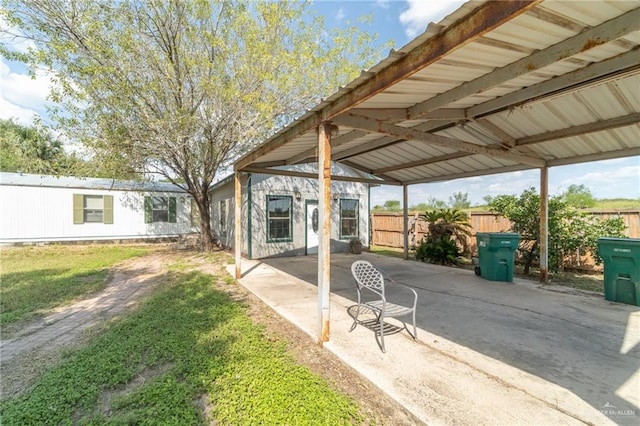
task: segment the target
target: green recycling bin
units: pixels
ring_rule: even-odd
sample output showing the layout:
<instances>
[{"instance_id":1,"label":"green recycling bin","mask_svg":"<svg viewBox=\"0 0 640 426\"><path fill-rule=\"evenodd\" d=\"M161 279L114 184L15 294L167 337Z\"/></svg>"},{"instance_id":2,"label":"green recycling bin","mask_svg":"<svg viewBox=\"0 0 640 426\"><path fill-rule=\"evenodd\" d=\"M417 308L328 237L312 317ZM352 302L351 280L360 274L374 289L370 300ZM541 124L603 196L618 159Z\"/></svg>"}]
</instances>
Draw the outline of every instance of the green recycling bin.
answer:
<instances>
[{"instance_id":1,"label":"green recycling bin","mask_svg":"<svg viewBox=\"0 0 640 426\"><path fill-rule=\"evenodd\" d=\"M598 250L600 255L604 261L604 296L606 300L640 306L640 239L634 238L598 238Z\"/></svg>"},{"instance_id":2,"label":"green recycling bin","mask_svg":"<svg viewBox=\"0 0 640 426\"><path fill-rule=\"evenodd\" d=\"M479 275L486 280L495 281L513 282L515 253L520 239L520 235L515 233L476 233L479 262Z\"/></svg>"}]
</instances>

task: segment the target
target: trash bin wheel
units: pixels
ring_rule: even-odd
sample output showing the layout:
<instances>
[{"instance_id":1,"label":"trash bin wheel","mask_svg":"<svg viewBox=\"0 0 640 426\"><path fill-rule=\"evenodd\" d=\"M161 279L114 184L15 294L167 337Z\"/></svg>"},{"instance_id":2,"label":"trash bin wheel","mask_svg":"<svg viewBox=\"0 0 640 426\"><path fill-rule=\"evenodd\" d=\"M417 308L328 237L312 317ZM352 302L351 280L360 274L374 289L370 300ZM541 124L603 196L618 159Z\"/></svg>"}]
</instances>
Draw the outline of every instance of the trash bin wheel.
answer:
<instances>
[{"instance_id":1,"label":"trash bin wheel","mask_svg":"<svg viewBox=\"0 0 640 426\"><path fill-rule=\"evenodd\" d=\"M480 266L475 266L474 268L474 272L476 276L480 276L481 274Z\"/></svg>"}]
</instances>

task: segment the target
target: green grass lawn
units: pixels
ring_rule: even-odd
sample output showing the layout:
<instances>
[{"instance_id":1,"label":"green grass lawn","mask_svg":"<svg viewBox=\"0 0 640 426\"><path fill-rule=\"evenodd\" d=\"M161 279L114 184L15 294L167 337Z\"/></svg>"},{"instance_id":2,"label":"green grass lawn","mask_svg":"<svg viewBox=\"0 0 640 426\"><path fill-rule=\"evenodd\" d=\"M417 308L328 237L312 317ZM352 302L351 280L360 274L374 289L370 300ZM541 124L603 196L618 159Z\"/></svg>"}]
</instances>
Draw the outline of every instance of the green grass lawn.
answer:
<instances>
[{"instance_id":1,"label":"green grass lawn","mask_svg":"<svg viewBox=\"0 0 640 426\"><path fill-rule=\"evenodd\" d=\"M80 246L52 245L53 246L6 248L0 250L0 327L29 317L41 310L49 309L101 290L105 287L109 268L120 261L147 253L150 249L146 246L110 245L84 245Z\"/></svg>"},{"instance_id":2,"label":"green grass lawn","mask_svg":"<svg viewBox=\"0 0 640 426\"><path fill-rule=\"evenodd\" d=\"M315 424L322 425L361 424L365 422L353 400L331 389L326 382L295 362L286 352L286 342L266 339L262 328L253 323L246 313L246 307L216 288L216 283L226 277L190 271L180 262L161 280L157 291L129 315L109 322L85 347L68 353L61 363L45 372L25 394L0 403L0 416L4 425L49 424L168 424L183 425L206 424L211 421L217 424ZM212 263L226 264L226 256L220 254L209 259ZM86 269L87 273L96 273L104 267L100 264ZM78 268L65 257L64 263L72 269Z\"/></svg>"}]
</instances>

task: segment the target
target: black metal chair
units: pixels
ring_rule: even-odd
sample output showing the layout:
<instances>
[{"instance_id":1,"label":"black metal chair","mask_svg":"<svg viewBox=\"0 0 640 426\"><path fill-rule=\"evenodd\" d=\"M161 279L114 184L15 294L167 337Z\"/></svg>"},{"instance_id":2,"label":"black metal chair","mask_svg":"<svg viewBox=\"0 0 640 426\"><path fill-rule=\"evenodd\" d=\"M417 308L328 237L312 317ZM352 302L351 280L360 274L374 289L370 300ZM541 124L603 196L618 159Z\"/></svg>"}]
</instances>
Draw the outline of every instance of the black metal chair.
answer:
<instances>
[{"instance_id":1,"label":"black metal chair","mask_svg":"<svg viewBox=\"0 0 640 426\"><path fill-rule=\"evenodd\" d=\"M377 342L383 352L387 352L384 342L385 324L389 332L395 327L385 322L385 318L394 318L412 315L413 333L408 329L406 321L400 320L404 327L414 340L417 338L416 319L417 294L414 289L392 280L381 269L374 267L369 261L359 260L352 264L351 270L356 283L358 302L355 314L352 315L354 321L349 331L353 331L359 323L358 318L362 311L369 310L374 313L375 319L372 323ZM394 296L397 291L413 297L413 304L392 303L388 299L387 286L394 288ZM396 326L395 329L403 330ZM366 294L363 290L369 290Z\"/></svg>"}]
</instances>

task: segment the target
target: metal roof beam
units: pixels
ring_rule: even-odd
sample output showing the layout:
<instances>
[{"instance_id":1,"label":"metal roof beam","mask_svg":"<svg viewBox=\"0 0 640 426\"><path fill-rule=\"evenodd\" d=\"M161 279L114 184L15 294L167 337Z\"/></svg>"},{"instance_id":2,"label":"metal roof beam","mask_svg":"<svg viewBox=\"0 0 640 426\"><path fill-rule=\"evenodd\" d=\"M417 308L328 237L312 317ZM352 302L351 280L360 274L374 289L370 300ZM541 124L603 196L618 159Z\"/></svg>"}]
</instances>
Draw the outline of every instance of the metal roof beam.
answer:
<instances>
[{"instance_id":1,"label":"metal roof beam","mask_svg":"<svg viewBox=\"0 0 640 426\"><path fill-rule=\"evenodd\" d=\"M346 159L352 157L363 154L368 152L377 150L394 143L398 141L398 138L386 136L373 141L336 153L332 154L332 161L341 161Z\"/></svg>"},{"instance_id":2,"label":"metal roof beam","mask_svg":"<svg viewBox=\"0 0 640 426\"><path fill-rule=\"evenodd\" d=\"M417 140L425 142L429 144L449 149L500 158L518 163L527 164L536 167L544 167L547 162L543 159L521 154L496 149L429 133L411 128L407 128L362 117L351 114L347 114L335 119L336 123L349 127L383 134L405 140Z\"/></svg>"},{"instance_id":3,"label":"metal roof beam","mask_svg":"<svg viewBox=\"0 0 640 426\"><path fill-rule=\"evenodd\" d=\"M548 132L521 138L516 140L517 146L522 146L575 136L602 131L611 129L640 123L640 113L634 113L628 115L586 124Z\"/></svg>"},{"instance_id":4,"label":"metal roof beam","mask_svg":"<svg viewBox=\"0 0 640 426\"><path fill-rule=\"evenodd\" d=\"M488 1L479 5L473 12L445 28L439 33L431 37L428 42L421 44L344 95L322 108L321 113L324 120L331 119L361 103L396 83L403 80L461 47L469 43L531 9L537 5L541 0L506 0L498 2Z\"/></svg>"},{"instance_id":5,"label":"metal roof beam","mask_svg":"<svg viewBox=\"0 0 640 426\"><path fill-rule=\"evenodd\" d=\"M378 175L379 173L383 173L400 170L411 168L418 167L426 165L459 158L471 155L468 153L455 152L457 153L446 154L429 158L430 159L423 159L401 164L400 164L371 171L372 174Z\"/></svg>"},{"instance_id":6,"label":"metal roof beam","mask_svg":"<svg viewBox=\"0 0 640 426\"><path fill-rule=\"evenodd\" d=\"M505 148L512 148L516 146L516 140L510 135L499 127L494 124L488 120L483 118L484 119L473 120L476 124L483 128L499 139Z\"/></svg>"},{"instance_id":7,"label":"metal roof beam","mask_svg":"<svg viewBox=\"0 0 640 426\"><path fill-rule=\"evenodd\" d=\"M350 142L367 134L367 132L359 130L354 130L342 135L332 139L331 143L332 149L346 143ZM304 163L308 159L317 157L317 148L315 145L314 147L304 151L286 160L287 165L293 164Z\"/></svg>"},{"instance_id":8,"label":"metal roof beam","mask_svg":"<svg viewBox=\"0 0 640 426\"><path fill-rule=\"evenodd\" d=\"M407 108L355 108L348 111L351 113L371 118L382 121L396 122L407 120ZM462 120L467 118L464 109L446 108L431 111L423 115L420 119L431 120Z\"/></svg>"},{"instance_id":9,"label":"metal roof beam","mask_svg":"<svg viewBox=\"0 0 640 426\"><path fill-rule=\"evenodd\" d=\"M640 155L640 147L632 147L619 150L598 153L566 158L562 158L550 161L549 162L549 166L559 166L595 161L628 157Z\"/></svg>"},{"instance_id":10,"label":"metal roof beam","mask_svg":"<svg viewBox=\"0 0 640 426\"><path fill-rule=\"evenodd\" d=\"M629 33L640 29L640 7L595 27L587 29L575 36L558 43L491 72L425 101L408 108L408 119L416 119L429 112L456 101L486 90L513 79L590 49L614 40Z\"/></svg>"},{"instance_id":11,"label":"metal roof beam","mask_svg":"<svg viewBox=\"0 0 640 426\"><path fill-rule=\"evenodd\" d=\"M249 166L241 170L250 173L266 174L273 175L288 176L317 179L319 174L315 173L301 172L289 170L274 169ZM393 185L401 185L396 181L387 181L376 179L360 177L348 176L331 175L331 180L364 183L384 184Z\"/></svg>"},{"instance_id":12,"label":"metal roof beam","mask_svg":"<svg viewBox=\"0 0 640 426\"><path fill-rule=\"evenodd\" d=\"M557 96L570 91L575 91L584 86L596 83L601 84L609 80L621 78L630 73L636 73L640 68L640 49L636 49L620 55L588 66L537 84L485 102L469 108L466 112L468 117L477 117L492 114L536 100L542 100L550 96Z\"/></svg>"},{"instance_id":13,"label":"metal roof beam","mask_svg":"<svg viewBox=\"0 0 640 426\"><path fill-rule=\"evenodd\" d=\"M307 131L315 127L317 128L320 124L322 120L320 115L316 113L309 115L293 126L279 133L266 143L259 146L235 162L234 166L234 170L242 170L242 169L263 156L290 142Z\"/></svg>"},{"instance_id":14,"label":"metal roof beam","mask_svg":"<svg viewBox=\"0 0 640 426\"><path fill-rule=\"evenodd\" d=\"M346 165L352 168L368 174L373 174L372 172L357 164L353 163L349 161L343 161L345 162L340 162L340 164ZM383 184L388 184L388 182L396 182L394 183L400 185L403 183L402 182L396 179L390 177L384 174L376 174L375 176L380 178L384 180L384 182L380 181L379 183Z\"/></svg>"},{"instance_id":15,"label":"metal roof beam","mask_svg":"<svg viewBox=\"0 0 640 426\"><path fill-rule=\"evenodd\" d=\"M520 164L515 166L509 166L498 168L493 168L480 171L463 172L429 178L413 180L409 181L403 183L409 185L425 183L430 183L453 180L462 178L486 175L491 175L531 169L532 167Z\"/></svg>"}]
</instances>

